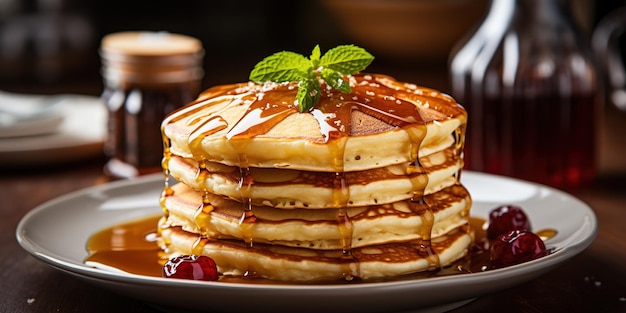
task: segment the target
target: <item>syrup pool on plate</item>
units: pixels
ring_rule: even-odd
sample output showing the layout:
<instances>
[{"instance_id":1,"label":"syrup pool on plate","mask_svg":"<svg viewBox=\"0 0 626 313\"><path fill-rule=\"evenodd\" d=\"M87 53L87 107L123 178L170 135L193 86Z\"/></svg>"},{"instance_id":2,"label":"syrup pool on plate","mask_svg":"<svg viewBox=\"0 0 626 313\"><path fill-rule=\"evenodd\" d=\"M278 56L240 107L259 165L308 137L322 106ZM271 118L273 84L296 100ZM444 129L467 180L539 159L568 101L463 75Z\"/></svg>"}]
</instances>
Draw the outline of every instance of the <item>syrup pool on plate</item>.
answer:
<instances>
[{"instance_id":1,"label":"syrup pool on plate","mask_svg":"<svg viewBox=\"0 0 626 313\"><path fill-rule=\"evenodd\" d=\"M90 237L87 244L89 256L85 259L85 263L97 267L119 270L125 272L145 276L162 277L163 266L167 260L167 256L161 249L157 242L157 222L162 216L157 214L154 216L115 225L97 232ZM468 255L449 266L436 271L427 271L390 278L364 281L359 279L348 282L341 280L320 283L350 283L415 279L481 272L491 268L490 253L489 254L490 241L484 228L485 220L473 216L470 221L470 227L475 231L475 243L470 249ZM228 282L274 284L283 282L272 281L253 277L220 276L219 282ZM541 230L536 233L551 237L557 233L553 230Z\"/></svg>"}]
</instances>

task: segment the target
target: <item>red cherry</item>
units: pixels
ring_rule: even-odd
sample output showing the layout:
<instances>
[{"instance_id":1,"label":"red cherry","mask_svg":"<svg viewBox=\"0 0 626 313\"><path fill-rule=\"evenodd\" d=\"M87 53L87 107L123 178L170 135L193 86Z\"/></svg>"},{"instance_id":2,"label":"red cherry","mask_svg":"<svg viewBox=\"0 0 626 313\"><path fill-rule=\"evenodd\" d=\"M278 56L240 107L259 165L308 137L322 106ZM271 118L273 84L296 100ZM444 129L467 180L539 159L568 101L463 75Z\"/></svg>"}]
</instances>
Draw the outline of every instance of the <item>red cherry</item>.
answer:
<instances>
[{"instance_id":1,"label":"red cherry","mask_svg":"<svg viewBox=\"0 0 626 313\"><path fill-rule=\"evenodd\" d=\"M512 230L510 232L500 235L491 246L491 260L493 267L500 268L525 262L545 256L547 253L545 245L539 236L529 231L523 230Z\"/></svg>"},{"instance_id":2,"label":"red cherry","mask_svg":"<svg viewBox=\"0 0 626 313\"><path fill-rule=\"evenodd\" d=\"M512 230L524 230L531 231L530 221L524 212L519 206L509 205L503 205L492 210L489 215L489 222L487 232L487 237L490 239L495 239L500 235L508 232Z\"/></svg>"},{"instance_id":3,"label":"red cherry","mask_svg":"<svg viewBox=\"0 0 626 313\"><path fill-rule=\"evenodd\" d=\"M218 279L218 275L217 266L212 258L206 256L186 255L182 255L171 259L164 264L163 271L163 276L167 278L172 278L211 281L214 281Z\"/></svg>"}]
</instances>

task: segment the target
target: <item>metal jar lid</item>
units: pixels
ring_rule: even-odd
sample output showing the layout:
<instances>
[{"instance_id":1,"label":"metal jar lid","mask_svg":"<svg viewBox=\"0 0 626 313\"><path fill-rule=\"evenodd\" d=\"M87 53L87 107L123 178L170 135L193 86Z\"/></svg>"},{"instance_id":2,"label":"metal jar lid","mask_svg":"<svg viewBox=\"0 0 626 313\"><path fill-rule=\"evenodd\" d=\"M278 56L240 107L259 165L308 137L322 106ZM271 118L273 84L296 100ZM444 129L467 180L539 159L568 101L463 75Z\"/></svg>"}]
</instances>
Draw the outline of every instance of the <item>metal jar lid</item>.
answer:
<instances>
[{"instance_id":1,"label":"metal jar lid","mask_svg":"<svg viewBox=\"0 0 626 313\"><path fill-rule=\"evenodd\" d=\"M101 42L100 54L102 62L102 75L107 82L112 83L160 84L169 83L178 83L196 80L200 79L204 74L202 67L202 59L204 55L204 50L200 41L192 37L165 32L152 32L139 31L135 32L123 32L110 34L104 37Z\"/></svg>"}]
</instances>

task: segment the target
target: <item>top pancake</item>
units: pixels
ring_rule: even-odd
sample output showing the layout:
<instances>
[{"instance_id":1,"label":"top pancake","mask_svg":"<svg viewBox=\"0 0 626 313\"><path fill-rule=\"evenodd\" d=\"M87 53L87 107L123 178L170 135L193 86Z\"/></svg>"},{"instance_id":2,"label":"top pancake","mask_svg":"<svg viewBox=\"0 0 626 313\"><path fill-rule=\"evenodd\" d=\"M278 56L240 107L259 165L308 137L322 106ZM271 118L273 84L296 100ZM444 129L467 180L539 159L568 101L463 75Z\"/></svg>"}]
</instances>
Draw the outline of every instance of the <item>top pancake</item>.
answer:
<instances>
[{"instance_id":1,"label":"top pancake","mask_svg":"<svg viewBox=\"0 0 626 313\"><path fill-rule=\"evenodd\" d=\"M320 101L312 110L300 114L296 101L297 83L268 83L261 85L246 83L214 87L201 94L197 101L169 115L162 123L163 134L170 144L169 152L183 157L241 167L282 168L326 172L348 172L382 167L416 160L419 155L427 155L450 146L450 137L461 138L467 116L465 110L450 97L434 90L399 82L388 76L360 74L348 77L353 91L349 94L329 89L323 83Z\"/></svg>"}]
</instances>

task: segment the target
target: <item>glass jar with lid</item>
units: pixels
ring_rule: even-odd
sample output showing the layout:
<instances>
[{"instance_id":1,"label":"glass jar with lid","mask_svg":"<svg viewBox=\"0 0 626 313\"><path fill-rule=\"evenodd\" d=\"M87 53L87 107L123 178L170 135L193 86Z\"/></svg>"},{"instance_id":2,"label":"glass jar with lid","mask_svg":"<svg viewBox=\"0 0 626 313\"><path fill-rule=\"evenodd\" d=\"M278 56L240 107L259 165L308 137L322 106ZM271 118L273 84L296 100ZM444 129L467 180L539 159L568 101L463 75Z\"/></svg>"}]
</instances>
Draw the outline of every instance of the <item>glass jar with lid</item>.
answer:
<instances>
[{"instance_id":1,"label":"glass jar with lid","mask_svg":"<svg viewBox=\"0 0 626 313\"><path fill-rule=\"evenodd\" d=\"M126 178L160 171L163 154L163 144L160 126L163 118L172 111L194 100L201 90L201 81L203 76L202 61L204 51L200 41L188 36L163 32L122 32L108 35L102 39L100 52L102 63L102 73L104 88L101 97L109 112L108 123L108 133L104 149L109 160L105 167L105 172L112 177Z\"/></svg>"}]
</instances>

